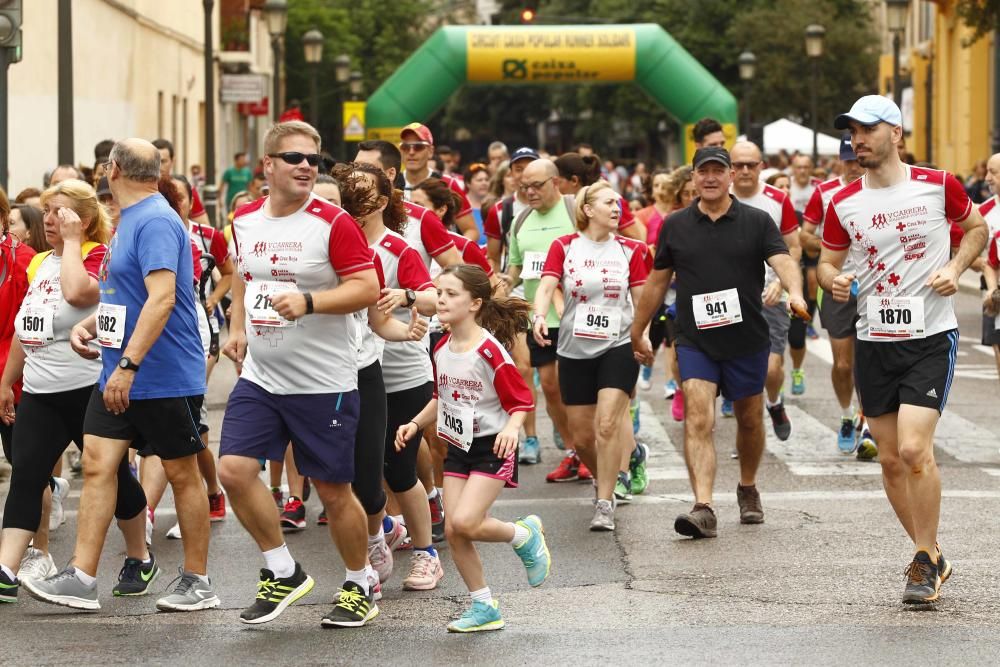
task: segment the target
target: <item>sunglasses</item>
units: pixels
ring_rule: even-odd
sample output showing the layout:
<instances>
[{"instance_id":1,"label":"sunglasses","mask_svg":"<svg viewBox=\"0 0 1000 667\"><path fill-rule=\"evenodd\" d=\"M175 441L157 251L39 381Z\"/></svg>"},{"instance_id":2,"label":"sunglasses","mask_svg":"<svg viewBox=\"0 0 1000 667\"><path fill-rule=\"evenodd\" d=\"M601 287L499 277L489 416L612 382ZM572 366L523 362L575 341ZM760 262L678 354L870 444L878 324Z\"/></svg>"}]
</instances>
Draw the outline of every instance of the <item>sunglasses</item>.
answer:
<instances>
[{"instance_id":1,"label":"sunglasses","mask_svg":"<svg viewBox=\"0 0 1000 667\"><path fill-rule=\"evenodd\" d=\"M310 167L316 167L322 162L322 155L315 153L311 154L307 154L300 152L291 151L287 152L266 154L272 158L277 158L292 166L297 166L305 159Z\"/></svg>"},{"instance_id":2,"label":"sunglasses","mask_svg":"<svg viewBox=\"0 0 1000 667\"><path fill-rule=\"evenodd\" d=\"M468 169L470 173L475 173L479 171L488 171L487 165L480 163L474 163L469 165Z\"/></svg>"},{"instance_id":3,"label":"sunglasses","mask_svg":"<svg viewBox=\"0 0 1000 667\"><path fill-rule=\"evenodd\" d=\"M418 152L427 148L431 146L431 144L427 142L404 142L399 145L400 150L404 152Z\"/></svg>"},{"instance_id":4,"label":"sunglasses","mask_svg":"<svg viewBox=\"0 0 1000 667\"><path fill-rule=\"evenodd\" d=\"M744 169L752 170L757 167L761 163L758 161L754 161L750 162L733 162L732 166L735 171L740 171Z\"/></svg>"}]
</instances>

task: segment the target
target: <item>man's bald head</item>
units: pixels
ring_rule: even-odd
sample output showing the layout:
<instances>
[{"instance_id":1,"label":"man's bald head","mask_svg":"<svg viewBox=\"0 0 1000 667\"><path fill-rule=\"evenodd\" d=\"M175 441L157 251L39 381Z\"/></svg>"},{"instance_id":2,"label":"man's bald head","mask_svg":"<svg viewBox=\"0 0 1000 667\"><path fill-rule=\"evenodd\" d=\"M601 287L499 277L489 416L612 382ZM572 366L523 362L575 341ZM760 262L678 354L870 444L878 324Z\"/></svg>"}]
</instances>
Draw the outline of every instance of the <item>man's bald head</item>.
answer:
<instances>
[{"instance_id":1,"label":"man's bald head","mask_svg":"<svg viewBox=\"0 0 1000 667\"><path fill-rule=\"evenodd\" d=\"M112 149L109 159L117 168L122 178L132 181L148 183L158 181L160 177L160 154L156 147L150 142L140 138L129 138L116 143Z\"/></svg>"},{"instance_id":2,"label":"man's bald head","mask_svg":"<svg viewBox=\"0 0 1000 667\"><path fill-rule=\"evenodd\" d=\"M546 159L538 159L530 162L524 170L522 177L522 182L527 183L540 182L546 179L558 176L558 169L553 161Z\"/></svg>"},{"instance_id":3,"label":"man's bald head","mask_svg":"<svg viewBox=\"0 0 1000 667\"><path fill-rule=\"evenodd\" d=\"M760 175L763 167L762 154L758 146L752 142L741 141L735 143L730 151L733 171L733 189L738 196L745 198L753 196L760 188Z\"/></svg>"},{"instance_id":4,"label":"man's bald head","mask_svg":"<svg viewBox=\"0 0 1000 667\"><path fill-rule=\"evenodd\" d=\"M739 161L750 162L754 161L758 162L762 162L762 154L759 148L755 143L747 141L737 141L730 150L730 155L733 162Z\"/></svg>"},{"instance_id":5,"label":"man's bald head","mask_svg":"<svg viewBox=\"0 0 1000 667\"><path fill-rule=\"evenodd\" d=\"M538 159L529 163L522 174L521 179L521 187L528 201L530 207L543 213L553 208L559 201L561 197L556 182L559 176L558 168L550 159Z\"/></svg>"},{"instance_id":6,"label":"man's bald head","mask_svg":"<svg viewBox=\"0 0 1000 667\"><path fill-rule=\"evenodd\" d=\"M987 163L987 171L985 179L993 194L1000 194L1000 153L996 153L990 157Z\"/></svg>"}]
</instances>

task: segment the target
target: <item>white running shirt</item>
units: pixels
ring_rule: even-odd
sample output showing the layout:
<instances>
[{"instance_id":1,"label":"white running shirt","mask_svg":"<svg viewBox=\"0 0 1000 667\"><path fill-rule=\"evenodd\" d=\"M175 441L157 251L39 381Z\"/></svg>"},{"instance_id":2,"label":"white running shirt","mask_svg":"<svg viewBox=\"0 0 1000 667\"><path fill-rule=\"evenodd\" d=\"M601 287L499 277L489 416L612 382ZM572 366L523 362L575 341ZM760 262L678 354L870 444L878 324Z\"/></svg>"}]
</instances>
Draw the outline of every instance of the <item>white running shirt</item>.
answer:
<instances>
[{"instance_id":1,"label":"white running shirt","mask_svg":"<svg viewBox=\"0 0 1000 667\"><path fill-rule=\"evenodd\" d=\"M431 264L431 259L445 252L454 245L443 223L433 211L406 200L404 204L407 210L408 220L403 236L407 244L418 252L425 266L429 268Z\"/></svg>"}]
</instances>

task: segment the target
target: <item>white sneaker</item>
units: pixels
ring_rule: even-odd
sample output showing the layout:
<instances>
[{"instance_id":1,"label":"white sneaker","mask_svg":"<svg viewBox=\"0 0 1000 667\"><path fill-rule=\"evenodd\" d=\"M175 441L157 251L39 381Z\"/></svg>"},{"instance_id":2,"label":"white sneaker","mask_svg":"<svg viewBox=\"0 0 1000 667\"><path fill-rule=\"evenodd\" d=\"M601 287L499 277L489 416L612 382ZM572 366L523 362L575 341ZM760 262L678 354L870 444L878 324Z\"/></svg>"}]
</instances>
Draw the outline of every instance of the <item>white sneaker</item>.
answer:
<instances>
[{"instance_id":1,"label":"white sneaker","mask_svg":"<svg viewBox=\"0 0 1000 667\"><path fill-rule=\"evenodd\" d=\"M45 579L56 574L58 571L52 559L51 555L33 547L28 547L21 561L17 574L17 578L21 581Z\"/></svg>"},{"instance_id":2,"label":"white sneaker","mask_svg":"<svg viewBox=\"0 0 1000 667\"><path fill-rule=\"evenodd\" d=\"M369 561L377 574L380 582L388 580L392 573L394 565L394 560L392 551L384 539L374 544L369 544L368 549L368 555Z\"/></svg>"},{"instance_id":3,"label":"white sneaker","mask_svg":"<svg viewBox=\"0 0 1000 667\"><path fill-rule=\"evenodd\" d=\"M148 547L152 545L152 540L154 525L154 516L152 511L147 506L147 519L145 525L145 538L146 546Z\"/></svg>"},{"instance_id":4,"label":"white sneaker","mask_svg":"<svg viewBox=\"0 0 1000 667\"><path fill-rule=\"evenodd\" d=\"M167 531L166 536L169 539L173 539L178 540L182 539L179 523L176 523L172 528Z\"/></svg>"},{"instance_id":5,"label":"white sneaker","mask_svg":"<svg viewBox=\"0 0 1000 667\"><path fill-rule=\"evenodd\" d=\"M49 521L49 532L57 530L65 521L65 512L63 506L63 502L68 494L70 486L69 482L65 479L58 477L53 477L54 487L52 493L52 497Z\"/></svg>"}]
</instances>

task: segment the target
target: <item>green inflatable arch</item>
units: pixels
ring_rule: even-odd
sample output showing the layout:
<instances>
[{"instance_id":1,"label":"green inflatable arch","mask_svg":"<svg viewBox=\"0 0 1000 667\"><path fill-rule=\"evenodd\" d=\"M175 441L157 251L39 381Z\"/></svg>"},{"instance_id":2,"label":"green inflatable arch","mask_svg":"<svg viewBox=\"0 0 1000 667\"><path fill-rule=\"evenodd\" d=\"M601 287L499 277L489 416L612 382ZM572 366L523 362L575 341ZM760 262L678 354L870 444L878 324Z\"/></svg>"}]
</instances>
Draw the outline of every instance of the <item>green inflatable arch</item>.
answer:
<instances>
[{"instance_id":1,"label":"green inflatable arch","mask_svg":"<svg viewBox=\"0 0 1000 667\"><path fill-rule=\"evenodd\" d=\"M438 29L368 100L366 114L367 137L398 141L400 129L411 122L427 120L462 84L525 84L604 82L635 82L658 102L684 128L708 115L723 123L730 141L735 137L738 114L737 101L727 89L658 24L635 24L608 26L449 26ZM690 156L692 146L689 139L682 144L686 158Z\"/></svg>"}]
</instances>

